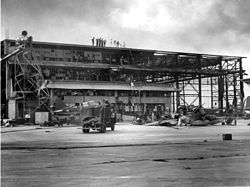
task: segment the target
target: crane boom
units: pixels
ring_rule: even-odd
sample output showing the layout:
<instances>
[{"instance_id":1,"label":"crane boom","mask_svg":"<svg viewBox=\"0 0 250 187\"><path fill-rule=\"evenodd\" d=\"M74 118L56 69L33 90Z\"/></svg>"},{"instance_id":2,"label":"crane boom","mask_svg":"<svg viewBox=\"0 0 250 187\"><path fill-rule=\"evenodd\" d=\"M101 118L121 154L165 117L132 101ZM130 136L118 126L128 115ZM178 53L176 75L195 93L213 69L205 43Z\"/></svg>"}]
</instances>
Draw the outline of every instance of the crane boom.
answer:
<instances>
[{"instance_id":1,"label":"crane boom","mask_svg":"<svg viewBox=\"0 0 250 187\"><path fill-rule=\"evenodd\" d=\"M3 61L9 60L8 59L22 51L23 51L24 47L23 49L23 46L19 46L17 49L12 52L1 59L1 63Z\"/></svg>"}]
</instances>

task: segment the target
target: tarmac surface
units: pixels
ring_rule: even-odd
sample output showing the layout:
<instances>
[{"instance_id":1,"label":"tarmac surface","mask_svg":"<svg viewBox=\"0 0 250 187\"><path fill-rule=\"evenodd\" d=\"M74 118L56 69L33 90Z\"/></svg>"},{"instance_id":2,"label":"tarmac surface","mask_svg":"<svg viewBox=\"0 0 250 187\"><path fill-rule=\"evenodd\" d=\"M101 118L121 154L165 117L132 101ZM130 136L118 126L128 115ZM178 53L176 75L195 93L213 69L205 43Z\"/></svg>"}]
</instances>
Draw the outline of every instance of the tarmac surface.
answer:
<instances>
[{"instance_id":1,"label":"tarmac surface","mask_svg":"<svg viewBox=\"0 0 250 187\"><path fill-rule=\"evenodd\" d=\"M88 134L83 134L80 126L52 127L25 126L1 128L1 186L105 186L250 186L250 125L249 127L250 120L237 120L237 126L226 126L218 125L203 127L181 127L178 129L168 127L156 126L145 126L133 125L129 123L118 123L114 132L108 129L106 133L100 133L96 131L92 131ZM232 134L232 140L223 140L223 134Z\"/></svg>"}]
</instances>

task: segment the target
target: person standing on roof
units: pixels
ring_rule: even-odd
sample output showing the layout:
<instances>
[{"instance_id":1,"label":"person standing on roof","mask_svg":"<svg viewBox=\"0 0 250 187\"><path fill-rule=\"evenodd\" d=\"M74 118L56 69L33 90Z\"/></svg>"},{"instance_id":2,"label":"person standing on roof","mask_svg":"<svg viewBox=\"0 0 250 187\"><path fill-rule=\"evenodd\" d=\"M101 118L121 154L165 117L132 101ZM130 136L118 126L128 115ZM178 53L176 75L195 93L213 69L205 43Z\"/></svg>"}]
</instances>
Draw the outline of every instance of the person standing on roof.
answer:
<instances>
[{"instance_id":1,"label":"person standing on roof","mask_svg":"<svg viewBox=\"0 0 250 187\"><path fill-rule=\"evenodd\" d=\"M100 39L96 38L96 46L99 46L99 40Z\"/></svg>"},{"instance_id":2,"label":"person standing on roof","mask_svg":"<svg viewBox=\"0 0 250 187\"><path fill-rule=\"evenodd\" d=\"M92 40L92 46L94 46L95 37L94 37L90 40Z\"/></svg>"},{"instance_id":3,"label":"person standing on roof","mask_svg":"<svg viewBox=\"0 0 250 187\"><path fill-rule=\"evenodd\" d=\"M99 46L102 47L103 43L103 40L100 36L99 42Z\"/></svg>"}]
</instances>

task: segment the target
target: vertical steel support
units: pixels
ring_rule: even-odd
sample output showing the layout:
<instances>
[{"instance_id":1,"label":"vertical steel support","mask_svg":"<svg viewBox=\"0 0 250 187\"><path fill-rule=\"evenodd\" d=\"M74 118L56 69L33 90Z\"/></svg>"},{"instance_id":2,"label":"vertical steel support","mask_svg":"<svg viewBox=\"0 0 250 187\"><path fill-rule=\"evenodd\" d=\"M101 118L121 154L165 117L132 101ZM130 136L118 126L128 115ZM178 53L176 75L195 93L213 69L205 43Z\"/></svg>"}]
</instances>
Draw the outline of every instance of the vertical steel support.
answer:
<instances>
[{"instance_id":1,"label":"vertical steel support","mask_svg":"<svg viewBox=\"0 0 250 187\"><path fill-rule=\"evenodd\" d=\"M186 101L185 92L185 82L183 80L182 85L183 97L184 105L186 105Z\"/></svg>"},{"instance_id":2,"label":"vertical steel support","mask_svg":"<svg viewBox=\"0 0 250 187\"><path fill-rule=\"evenodd\" d=\"M176 87L178 91L176 93L176 101L177 109L179 105L180 107L180 98L179 85L179 79L178 74L176 75L175 76Z\"/></svg>"},{"instance_id":3,"label":"vertical steel support","mask_svg":"<svg viewBox=\"0 0 250 187\"><path fill-rule=\"evenodd\" d=\"M222 115L223 107L223 103L224 87L224 80L222 75L219 75L218 80L218 102L219 108L221 112ZM219 71L221 74L222 70L222 57L221 57L217 60L219 60Z\"/></svg>"},{"instance_id":4,"label":"vertical steel support","mask_svg":"<svg viewBox=\"0 0 250 187\"><path fill-rule=\"evenodd\" d=\"M226 108L228 111L229 107L229 103L228 90L228 80L225 75L225 87L226 101Z\"/></svg>"},{"instance_id":5,"label":"vertical steel support","mask_svg":"<svg viewBox=\"0 0 250 187\"><path fill-rule=\"evenodd\" d=\"M9 90L10 92L9 87L10 89L12 85L10 85L11 83L8 79L10 72L9 72L10 70L8 61L5 62L5 68L4 66L6 74L5 77L5 99L6 103L5 101L6 107L6 111L5 115L6 115L5 117L9 118L9 99L8 99L10 95L9 94ZM1 88L2 90L2 85ZM15 116L16 118L16 113Z\"/></svg>"},{"instance_id":6,"label":"vertical steel support","mask_svg":"<svg viewBox=\"0 0 250 187\"><path fill-rule=\"evenodd\" d=\"M201 74L199 74L198 77L198 94L199 102L199 106L202 106L202 85L201 78ZM197 56L198 66L199 70L201 70L201 56L199 55Z\"/></svg>"},{"instance_id":7,"label":"vertical steel support","mask_svg":"<svg viewBox=\"0 0 250 187\"><path fill-rule=\"evenodd\" d=\"M233 75L233 83L234 91L233 89L234 96L233 103L234 111L234 115L238 115L237 99L237 89L236 91L237 87L236 89L237 84L236 80L237 82L237 78L236 75ZM235 122L236 124L236 119Z\"/></svg>"},{"instance_id":8,"label":"vertical steel support","mask_svg":"<svg viewBox=\"0 0 250 187\"><path fill-rule=\"evenodd\" d=\"M173 103L172 107L172 111L170 112L175 112L175 92L172 92L172 103Z\"/></svg>"},{"instance_id":9,"label":"vertical steel support","mask_svg":"<svg viewBox=\"0 0 250 187\"><path fill-rule=\"evenodd\" d=\"M238 104L237 99L237 87L236 89L237 83L237 79L236 74L233 74L233 85L234 89L233 92L234 94L233 103L236 114L238 112L237 109L237 102ZM235 71L237 71L237 61L234 62Z\"/></svg>"},{"instance_id":10,"label":"vertical steel support","mask_svg":"<svg viewBox=\"0 0 250 187\"><path fill-rule=\"evenodd\" d=\"M211 89L210 87L211 91L210 89L211 93L211 107L213 110L213 101L214 103L213 96L213 77L210 77L210 83Z\"/></svg>"},{"instance_id":11,"label":"vertical steel support","mask_svg":"<svg viewBox=\"0 0 250 187\"><path fill-rule=\"evenodd\" d=\"M179 83L179 75L177 74L175 74L174 77L176 85L177 90L176 95L176 111L178 108L179 105L180 107L180 98ZM175 62L178 67L179 62L178 55L175 55Z\"/></svg>"},{"instance_id":12,"label":"vertical steel support","mask_svg":"<svg viewBox=\"0 0 250 187\"><path fill-rule=\"evenodd\" d=\"M50 106L48 106L52 109L54 106L54 100L55 102L54 97L54 90L52 88L48 91L50 91L50 98L49 102Z\"/></svg>"},{"instance_id":13,"label":"vertical steel support","mask_svg":"<svg viewBox=\"0 0 250 187\"><path fill-rule=\"evenodd\" d=\"M240 77L240 95L241 105L243 105L244 101L244 96L245 98L244 91L244 85L242 81L241 80L243 80L243 71L242 62L242 58L240 58L239 61L240 74L239 78Z\"/></svg>"},{"instance_id":14,"label":"vertical steel support","mask_svg":"<svg viewBox=\"0 0 250 187\"><path fill-rule=\"evenodd\" d=\"M199 88L199 91L198 95L199 99L199 106L202 106L202 85L201 80L201 76L200 74L198 79L199 83L199 86L198 84Z\"/></svg>"}]
</instances>

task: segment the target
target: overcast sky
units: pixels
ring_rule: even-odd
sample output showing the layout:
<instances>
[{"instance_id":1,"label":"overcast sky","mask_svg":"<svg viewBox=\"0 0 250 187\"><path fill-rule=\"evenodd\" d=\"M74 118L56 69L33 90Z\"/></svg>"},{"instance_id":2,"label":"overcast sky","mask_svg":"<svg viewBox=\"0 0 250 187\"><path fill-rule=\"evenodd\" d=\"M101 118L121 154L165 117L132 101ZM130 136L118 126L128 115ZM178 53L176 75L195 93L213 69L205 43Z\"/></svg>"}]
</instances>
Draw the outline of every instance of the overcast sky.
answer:
<instances>
[{"instance_id":1,"label":"overcast sky","mask_svg":"<svg viewBox=\"0 0 250 187\"><path fill-rule=\"evenodd\" d=\"M9 34L9 38L15 38L20 34L22 30L27 30L29 34L37 41L84 44L91 44L91 40L92 36L104 38L109 41L111 39L126 43L126 47L190 52L219 54L241 56L245 56L249 58L243 61L244 66L250 78L250 0L1 0L1 40L5 39L7 29Z\"/></svg>"}]
</instances>

